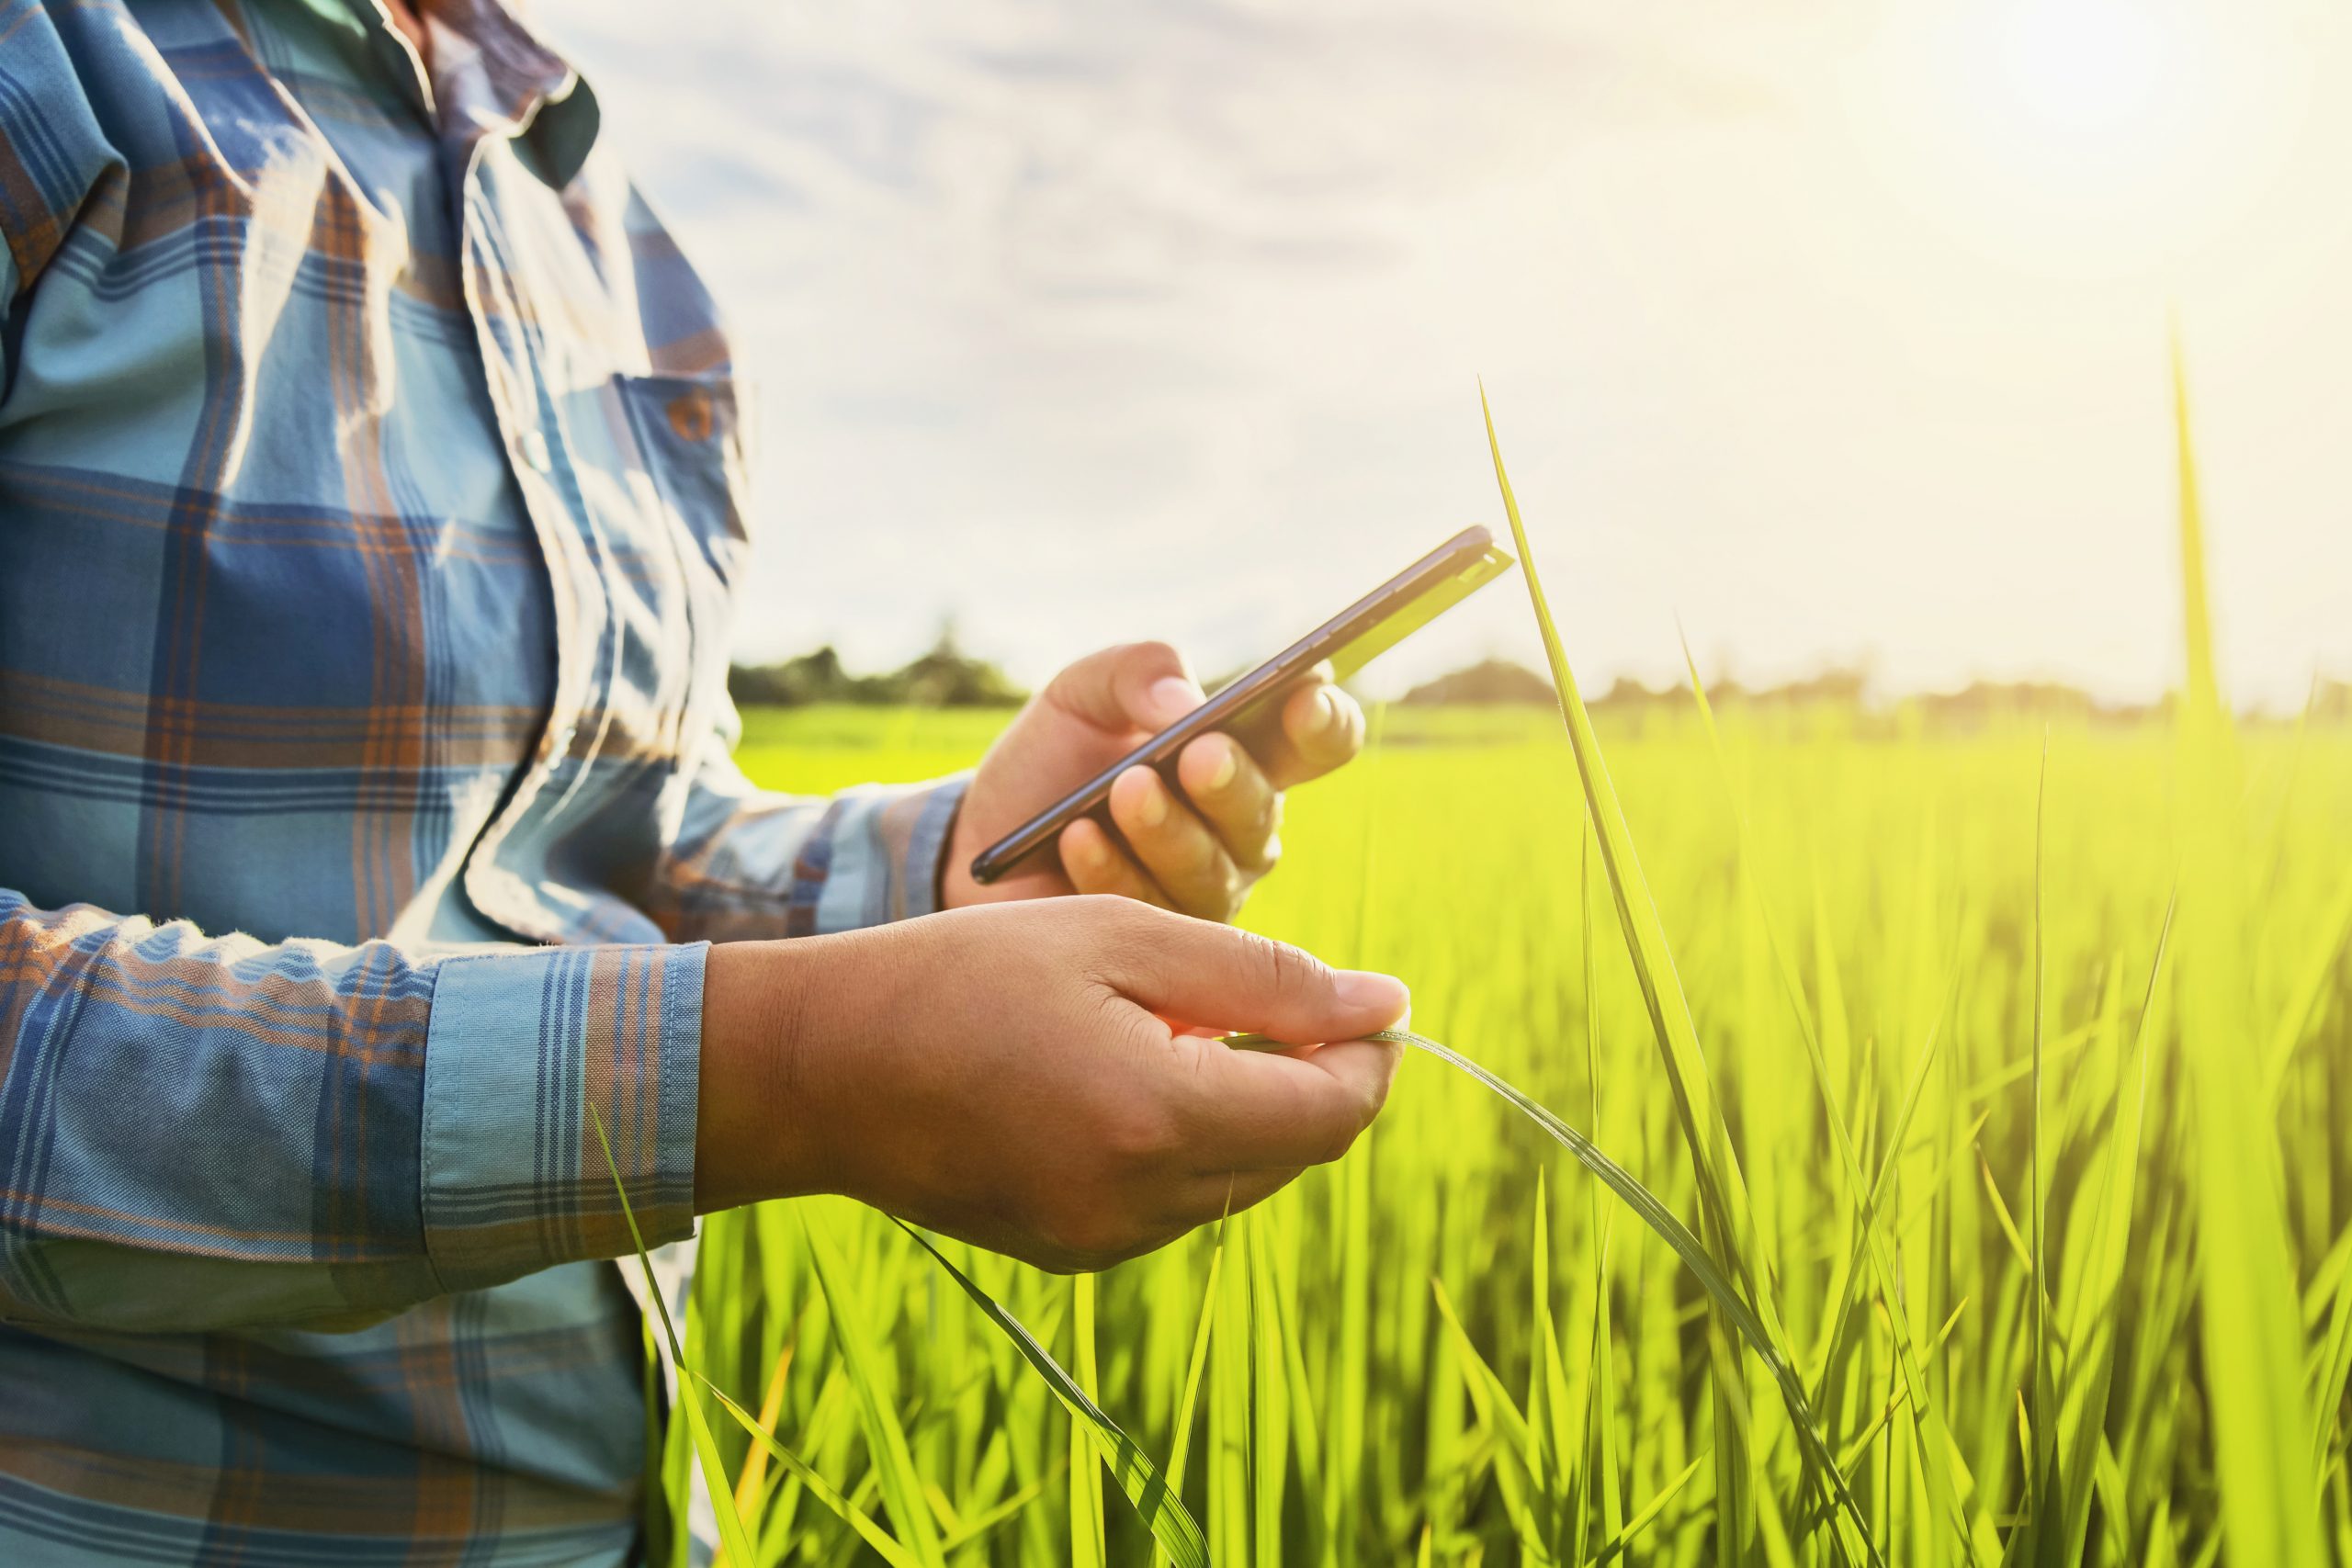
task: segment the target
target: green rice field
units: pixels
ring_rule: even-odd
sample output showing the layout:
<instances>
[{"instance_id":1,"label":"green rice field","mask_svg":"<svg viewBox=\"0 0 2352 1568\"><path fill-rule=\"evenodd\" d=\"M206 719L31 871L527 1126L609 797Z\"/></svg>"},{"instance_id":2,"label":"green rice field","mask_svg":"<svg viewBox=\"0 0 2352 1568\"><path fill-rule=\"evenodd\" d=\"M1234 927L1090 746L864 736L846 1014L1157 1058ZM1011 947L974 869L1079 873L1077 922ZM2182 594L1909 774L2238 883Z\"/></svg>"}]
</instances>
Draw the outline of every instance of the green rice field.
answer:
<instances>
[{"instance_id":1,"label":"green rice field","mask_svg":"<svg viewBox=\"0 0 2352 1568\"><path fill-rule=\"evenodd\" d=\"M2187 518L2189 672L2172 718L2121 726L2010 722L1963 735L1845 711L1677 710L1576 731L1541 710L1386 710L1363 761L1292 798L1285 863L1251 901L1247 923L1344 964L1392 970L1414 987L1412 1030L1485 1066L1591 1142L1580 1150L1433 1055L1409 1052L1385 1115L1351 1155L1249 1213L1097 1278L1055 1278L945 1240L938 1249L1026 1329L1131 1441L1115 1469L1016 1341L906 1229L839 1200L774 1204L707 1222L687 1358L741 1408L673 1423L662 1461L672 1504L685 1497L696 1421L725 1483L726 1561L767 1563L2278 1563L2352 1561L2345 1405L2352 1336L2352 727L2230 719L2211 677L2194 511ZM1002 715L812 709L751 714L742 756L763 783L797 790L933 774L977 759Z\"/></svg>"},{"instance_id":2,"label":"green rice field","mask_svg":"<svg viewBox=\"0 0 2352 1568\"><path fill-rule=\"evenodd\" d=\"M2352 733L2282 725L2244 736L2244 908L2224 1067L2253 1098L2267 1139L2212 1171L2177 989L2200 977L2176 943L2147 1000L2176 876L2179 771L2173 737L2156 727L2052 732L2033 727L1966 738L1857 739L1842 715L1724 721L1730 791L1696 716L1601 738L1736 1153L1781 1326L1884 1562L2003 1561L2012 1540L2067 1534L2047 1561L2199 1562L2221 1539L2215 1381L2245 1374L2202 1342L2205 1182L2255 1183L2292 1293L2256 1303L2290 1331L2300 1407L2256 1438L2301 1482L2321 1551L2352 1558L2352 1504L2337 1418L2352 1359L2352 1164L2338 1129L2352 1106ZM1226 1226L1080 1284L943 1244L1058 1357L1164 1470L1182 1448L1182 1495L1219 1562L1716 1562L1722 1533L1762 1562L1843 1560L1787 1414L1754 1354L1719 1341L1690 1272L1564 1151L1470 1080L1414 1055L1376 1128L1351 1155ZM1414 1028L1490 1066L1579 1128L1697 1229L1693 1164L1555 716L1533 711L1390 711L1366 760L1292 799L1285 864L1256 895L1248 923L1341 963L1394 970L1415 987ZM1151 1543L1081 1447L1048 1389L902 1231L848 1202L809 1200L709 1221L694 1325L703 1368L839 1490L886 1526L894 1512L857 1387L861 1361L902 1436L938 1558L952 1562L1144 1562ZM752 714L742 755L763 782L800 789L936 773L974 760L1001 716L865 709ZM762 1562L850 1562L863 1548L852 1530L772 1461L742 1490ZM1833 1117L1871 1184L1881 1258L1859 1257L1864 1205L1839 1157ZM1943 1523L1923 1462L1940 1448L1958 1521ZM821 1289L804 1226L829 1242L845 1274ZM1907 1397L1906 1344L1935 1419ZM747 1444L721 1438L739 1479Z\"/></svg>"}]
</instances>

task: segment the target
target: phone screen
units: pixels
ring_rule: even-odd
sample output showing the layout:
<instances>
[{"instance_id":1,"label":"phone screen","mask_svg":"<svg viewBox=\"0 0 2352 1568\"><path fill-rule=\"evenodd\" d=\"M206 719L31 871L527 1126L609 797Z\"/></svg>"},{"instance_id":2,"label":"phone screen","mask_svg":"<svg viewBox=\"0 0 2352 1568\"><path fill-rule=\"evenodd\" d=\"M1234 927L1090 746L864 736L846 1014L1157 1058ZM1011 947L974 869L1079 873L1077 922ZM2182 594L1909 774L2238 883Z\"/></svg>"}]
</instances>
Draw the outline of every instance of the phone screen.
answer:
<instances>
[{"instance_id":1,"label":"phone screen","mask_svg":"<svg viewBox=\"0 0 2352 1568\"><path fill-rule=\"evenodd\" d=\"M1111 783L1134 765L1155 766L1173 784L1174 763L1182 748L1197 736L1222 729L1248 747L1295 681L1327 660L1342 682L1514 564L1511 557L1495 546L1487 528L1478 525L1462 532L1275 657L1223 686L1197 708L978 855L969 869L976 882L992 883L1056 840L1063 829L1081 816L1092 815L1109 828L1107 803Z\"/></svg>"}]
</instances>

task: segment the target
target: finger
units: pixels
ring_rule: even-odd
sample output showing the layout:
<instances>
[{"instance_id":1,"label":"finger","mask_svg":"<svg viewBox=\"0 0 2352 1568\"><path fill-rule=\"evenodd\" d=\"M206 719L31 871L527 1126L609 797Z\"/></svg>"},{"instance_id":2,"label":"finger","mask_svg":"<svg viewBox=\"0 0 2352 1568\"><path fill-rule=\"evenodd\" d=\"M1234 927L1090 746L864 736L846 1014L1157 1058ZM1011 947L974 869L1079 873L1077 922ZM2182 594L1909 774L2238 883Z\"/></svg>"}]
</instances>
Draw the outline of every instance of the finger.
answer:
<instances>
[{"instance_id":1,"label":"finger","mask_svg":"<svg viewBox=\"0 0 2352 1568\"><path fill-rule=\"evenodd\" d=\"M1227 1031L1256 1031L1294 1044L1354 1039L1386 1027L1404 1015L1409 998L1403 983L1385 974L1334 969L1297 948L1210 922L1135 913L1129 937L1106 949L1102 977L1145 1008Z\"/></svg>"},{"instance_id":2,"label":"finger","mask_svg":"<svg viewBox=\"0 0 2352 1568\"><path fill-rule=\"evenodd\" d=\"M1283 734L1287 754L1276 758L1272 771L1279 784L1284 787L1330 773L1354 757L1362 748L1365 723L1362 709L1352 697L1328 680L1311 682L1292 693L1284 703Z\"/></svg>"},{"instance_id":3,"label":"finger","mask_svg":"<svg viewBox=\"0 0 2352 1568\"><path fill-rule=\"evenodd\" d=\"M1204 919L1223 920L1235 910L1241 886L1240 874L1221 843L1196 814L1181 801L1152 768L1141 765L1125 771L1114 781L1109 798L1111 815L1132 855L1181 910Z\"/></svg>"},{"instance_id":4,"label":"finger","mask_svg":"<svg viewBox=\"0 0 2352 1568\"><path fill-rule=\"evenodd\" d=\"M1382 1108L1402 1048L1391 1041L1351 1041L1294 1055L1238 1050L1216 1042L1198 1042L1193 1049L1186 1091L1177 1098L1177 1115L1184 1130L1186 1156L1206 1173L1290 1170L1339 1158Z\"/></svg>"},{"instance_id":5,"label":"finger","mask_svg":"<svg viewBox=\"0 0 2352 1568\"><path fill-rule=\"evenodd\" d=\"M1057 842L1063 867L1076 891L1082 894L1110 894L1162 908L1171 908L1166 896L1093 818L1081 817L1064 829Z\"/></svg>"},{"instance_id":6,"label":"finger","mask_svg":"<svg viewBox=\"0 0 2352 1568\"><path fill-rule=\"evenodd\" d=\"M1047 684L1043 696L1095 727L1114 733L1155 732L1167 727L1201 704L1204 697L1178 650L1164 642L1137 642L1101 650L1065 668Z\"/></svg>"},{"instance_id":7,"label":"finger","mask_svg":"<svg viewBox=\"0 0 2352 1568\"><path fill-rule=\"evenodd\" d=\"M1269 870L1280 852L1275 835L1280 822L1281 798L1254 759L1227 735L1213 734L1192 740L1179 756L1178 779L1186 796L1215 833L1238 868L1254 875Z\"/></svg>"}]
</instances>

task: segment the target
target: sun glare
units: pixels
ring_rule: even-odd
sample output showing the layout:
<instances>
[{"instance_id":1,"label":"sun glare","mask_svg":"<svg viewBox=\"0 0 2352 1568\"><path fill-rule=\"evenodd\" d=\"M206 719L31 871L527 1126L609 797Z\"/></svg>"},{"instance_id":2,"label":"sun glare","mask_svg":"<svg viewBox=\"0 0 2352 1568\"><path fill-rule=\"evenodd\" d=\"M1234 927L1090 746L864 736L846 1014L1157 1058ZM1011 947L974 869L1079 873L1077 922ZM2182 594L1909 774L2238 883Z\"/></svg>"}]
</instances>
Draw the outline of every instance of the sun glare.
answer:
<instances>
[{"instance_id":1,"label":"sun glare","mask_svg":"<svg viewBox=\"0 0 2352 1568\"><path fill-rule=\"evenodd\" d=\"M1985 250L2041 269L2106 274L2156 271L2226 231L2271 176L2295 138L2310 83L2289 10L2274 0L1917 0L1893 8L1860 70L1862 146L1904 198Z\"/></svg>"},{"instance_id":2,"label":"sun glare","mask_svg":"<svg viewBox=\"0 0 2352 1568\"><path fill-rule=\"evenodd\" d=\"M2153 6L2124 0L2044 0L2010 6L2002 24L1999 49L2002 80L2021 117L2051 137L2125 138L2153 130L2165 108L2181 105L2187 85L2177 50L2177 15L2168 18Z\"/></svg>"}]
</instances>

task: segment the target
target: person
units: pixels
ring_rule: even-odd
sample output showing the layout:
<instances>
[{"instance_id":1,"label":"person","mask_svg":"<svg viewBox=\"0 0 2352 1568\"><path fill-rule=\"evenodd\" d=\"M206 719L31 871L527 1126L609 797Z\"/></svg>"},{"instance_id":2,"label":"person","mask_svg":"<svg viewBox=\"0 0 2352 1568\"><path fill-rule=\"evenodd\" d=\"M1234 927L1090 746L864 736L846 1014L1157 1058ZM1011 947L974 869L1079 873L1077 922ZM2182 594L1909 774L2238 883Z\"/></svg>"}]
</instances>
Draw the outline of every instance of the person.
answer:
<instances>
[{"instance_id":1,"label":"person","mask_svg":"<svg viewBox=\"0 0 2352 1568\"><path fill-rule=\"evenodd\" d=\"M968 778L804 800L753 789L732 763L725 669L746 547L747 406L713 302L602 142L591 89L497 0L4 0L0 13L0 1562L618 1562L634 1551L644 1427L641 1317L612 1259L629 1251L613 1170L653 1245L689 1237L696 1213L781 1195L832 1191L1056 1269L1092 1269L1158 1245L1339 1155L1383 1103L1405 991L1220 924L1274 857L1280 790L1346 761L1363 733L1357 707L1326 681L1294 692L1272 744L1199 739L1169 787L1146 771L1118 780L1112 833L1081 822L1023 875L982 888L962 869L975 851L1202 699L1172 649L1139 643L1080 660L1036 695ZM1298 1049L1245 1054L1200 1032L1259 1029Z\"/></svg>"}]
</instances>

